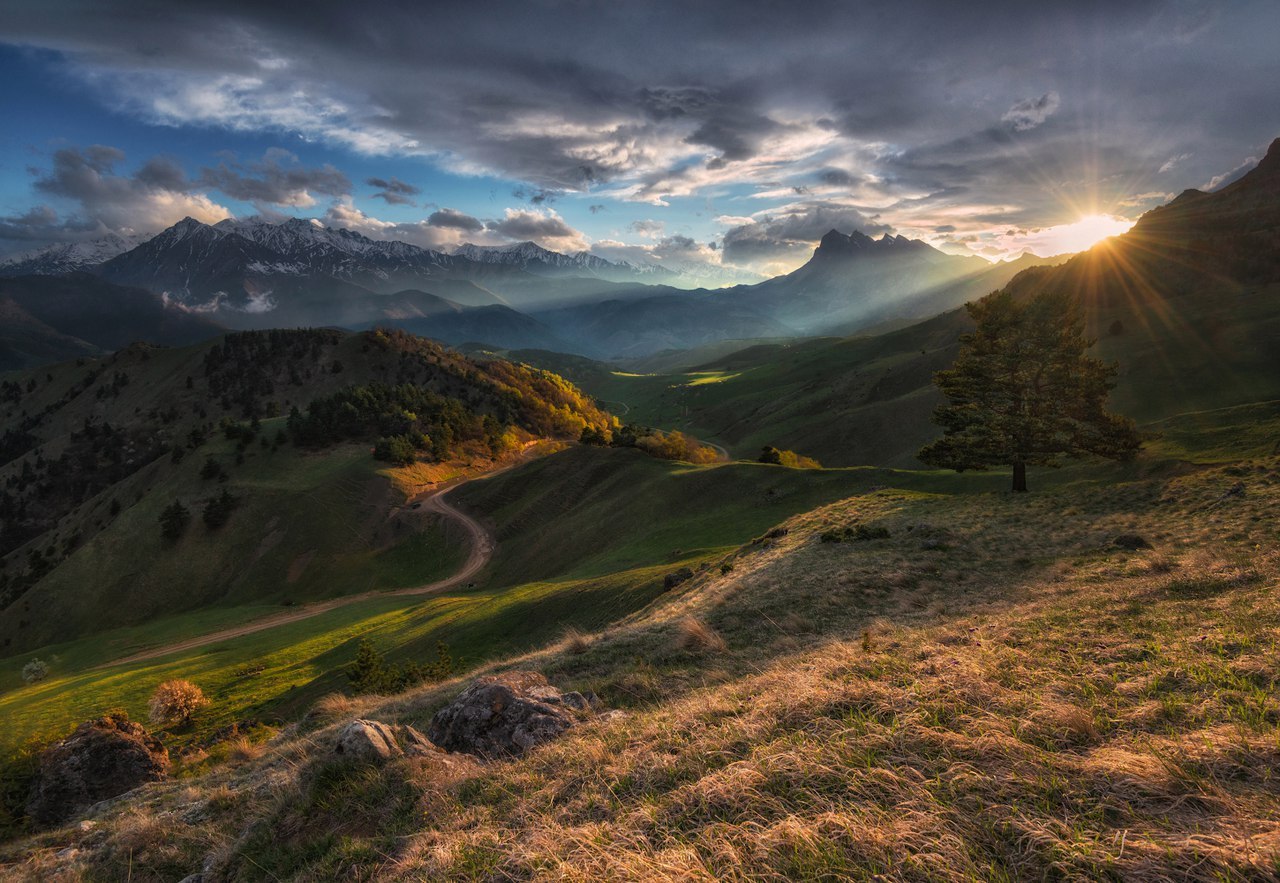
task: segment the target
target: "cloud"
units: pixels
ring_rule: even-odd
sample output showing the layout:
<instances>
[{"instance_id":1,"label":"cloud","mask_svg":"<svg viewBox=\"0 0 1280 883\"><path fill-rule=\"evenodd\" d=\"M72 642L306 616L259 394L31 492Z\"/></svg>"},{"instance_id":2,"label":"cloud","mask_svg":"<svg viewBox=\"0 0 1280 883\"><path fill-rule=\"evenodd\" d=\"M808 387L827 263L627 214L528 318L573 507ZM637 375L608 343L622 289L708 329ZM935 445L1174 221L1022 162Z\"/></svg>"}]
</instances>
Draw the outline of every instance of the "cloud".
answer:
<instances>
[{"instance_id":1,"label":"cloud","mask_svg":"<svg viewBox=\"0 0 1280 883\"><path fill-rule=\"evenodd\" d=\"M1198 189L1209 191L1214 191L1235 182L1257 166L1260 159L1256 156L1250 156L1228 172L1213 176L1210 180Z\"/></svg>"},{"instance_id":2,"label":"cloud","mask_svg":"<svg viewBox=\"0 0 1280 883\"><path fill-rule=\"evenodd\" d=\"M642 237L647 238L653 238L659 236L663 231L665 227L664 222L651 219L641 219L634 221L628 225L628 229Z\"/></svg>"},{"instance_id":3,"label":"cloud","mask_svg":"<svg viewBox=\"0 0 1280 883\"><path fill-rule=\"evenodd\" d=\"M1191 158L1192 153L1183 153L1176 156L1171 157L1160 166L1158 173L1163 174L1170 171L1187 159Z\"/></svg>"},{"instance_id":4,"label":"cloud","mask_svg":"<svg viewBox=\"0 0 1280 883\"><path fill-rule=\"evenodd\" d=\"M604 240L593 243L590 250L592 254L616 262L626 262L639 267L657 266L678 272L685 283L705 287L713 287L759 281L761 277L755 273L723 264L715 243L701 243L688 236L677 234L644 244L629 244L614 240Z\"/></svg>"},{"instance_id":5,"label":"cloud","mask_svg":"<svg viewBox=\"0 0 1280 883\"><path fill-rule=\"evenodd\" d=\"M54 152L50 169L38 172L32 187L38 194L69 206L69 212L61 215L54 206L42 203L22 215L0 218L0 239L31 241L75 241L115 232L126 234L155 232L188 216L211 223L231 216L231 212L202 193L192 192L192 185L175 161L155 157L131 174L116 170L127 159L123 151L111 146L93 145L82 148L67 147Z\"/></svg>"},{"instance_id":6,"label":"cloud","mask_svg":"<svg viewBox=\"0 0 1280 883\"><path fill-rule=\"evenodd\" d=\"M374 239L406 242L422 248L440 251L448 251L462 243L466 237L483 244L496 244L501 238L487 238L481 229L469 225L464 221L468 216L446 209L435 212L424 221L412 222L390 222L369 215L354 205L349 197L343 197L329 206L322 218L326 225L349 229ZM468 220L477 224L475 219Z\"/></svg>"},{"instance_id":7,"label":"cloud","mask_svg":"<svg viewBox=\"0 0 1280 883\"><path fill-rule=\"evenodd\" d=\"M526 200L531 204L536 205L549 204L555 202L560 195L560 191L537 188L518 188L513 191L512 195L516 198L522 200Z\"/></svg>"},{"instance_id":8,"label":"cloud","mask_svg":"<svg viewBox=\"0 0 1280 883\"><path fill-rule=\"evenodd\" d=\"M304 208L314 206L317 202L314 194L340 198L352 192L352 183L346 175L329 164L316 168L307 168L298 164L297 157L286 151L272 148L268 150L261 161L245 165L234 161L224 161L215 167L203 169L198 180L199 186L220 191L233 199L251 202L257 205L271 205Z\"/></svg>"},{"instance_id":9,"label":"cloud","mask_svg":"<svg viewBox=\"0 0 1280 883\"><path fill-rule=\"evenodd\" d=\"M1037 98L1021 100L1013 105L1001 118L1003 122L1009 123L1014 131L1022 132L1038 127L1057 111L1060 105L1060 95L1055 91L1050 91Z\"/></svg>"},{"instance_id":10,"label":"cloud","mask_svg":"<svg viewBox=\"0 0 1280 883\"><path fill-rule=\"evenodd\" d=\"M389 205L417 205L412 197L421 194L421 189L411 184L402 181L394 177L387 179L373 177L366 179L366 184L379 190L372 196L383 200Z\"/></svg>"},{"instance_id":11,"label":"cloud","mask_svg":"<svg viewBox=\"0 0 1280 883\"><path fill-rule=\"evenodd\" d=\"M427 223L433 226L456 229L469 232L477 232L484 229L484 224L478 219L459 211L448 208L443 208L432 213L427 219Z\"/></svg>"},{"instance_id":12,"label":"cloud","mask_svg":"<svg viewBox=\"0 0 1280 883\"><path fill-rule=\"evenodd\" d=\"M530 240L552 250L563 252L575 252L585 250L590 246L583 234L570 226L554 211L520 210L507 208L502 218L489 221L486 225L487 230L509 240L520 241Z\"/></svg>"},{"instance_id":13,"label":"cloud","mask_svg":"<svg viewBox=\"0 0 1280 883\"><path fill-rule=\"evenodd\" d=\"M853 206L831 201L800 202L762 213L758 217L727 219L747 221L727 229L723 237L722 248L723 260L727 263L769 273L788 272L808 258L819 239L832 228L844 233L858 231L868 235L890 232L891 228Z\"/></svg>"},{"instance_id":14,"label":"cloud","mask_svg":"<svg viewBox=\"0 0 1280 883\"><path fill-rule=\"evenodd\" d=\"M628 199L658 205L689 196L718 201L713 212L749 214L732 200L751 190L762 203L790 204L801 186L821 197L853 199L901 229L952 225L975 230L975 218L1048 227L1083 209L1110 212L1135 193L1176 189L1211 179L1274 135L1275 120L1257 109L1272 107L1280 63L1269 36L1280 26L1280 8L1273 3L1213 4L1169 0L972 6L939 0L905 0L869 12L860 4L695 3L599 4L560 3L442 6L426 17L410 5L313 2L304 17L245 0L177 8L154 0L78 4L74 16L57 4L20 4L6 16L4 43L50 50L52 73L78 82L107 108L143 121L203 133L233 132L290 143L297 139L363 155L413 156L454 174L494 176L532 195L591 191L594 205ZM170 194L183 192L169 167L158 166L136 183ZM289 206L336 195L309 185L273 194ZM1156 170L1195 143L1195 152L1153 180ZM382 187L374 197L390 203L415 196ZM266 175L230 168L240 178L266 179Z\"/></svg>"}]
</instances>

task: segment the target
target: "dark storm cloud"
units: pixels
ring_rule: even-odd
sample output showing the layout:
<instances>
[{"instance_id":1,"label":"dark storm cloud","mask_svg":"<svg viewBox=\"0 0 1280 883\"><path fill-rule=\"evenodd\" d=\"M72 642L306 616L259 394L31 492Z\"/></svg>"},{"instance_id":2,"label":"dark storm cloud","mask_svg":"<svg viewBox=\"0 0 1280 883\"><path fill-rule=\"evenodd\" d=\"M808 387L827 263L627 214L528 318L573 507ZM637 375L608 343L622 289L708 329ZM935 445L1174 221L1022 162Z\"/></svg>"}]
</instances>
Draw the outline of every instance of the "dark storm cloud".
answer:
<instances>
[{"instance_id":1,"label":"dark storm cloud","mask_svg":"<svg viewBox=\"0 0 1280 883\"><path fill-rule=\"evenodd\" d=\"M338 198L351 192L352 184L345 174L328 164L314 169L298 165L296 157L284 150L270 149L260 162L245 165L235 162L223 162L216 167L203 169L199 179L199 186L218 190L234 199L270 205L307 206L315 204L314 193Z\"/></svg>"},{"instance_id":2,"label":"dark storm cloud","mask_svg":"<svg viewBox=\"0 0 1280 883\"><path fill-rule=\"evenodd\" d=\"M386 179L373 177L366 180L366 184L379 190L372 196L383 200L389 205L416 205L412 197L421 194L421 189L413 185L393 177Z\"/></svg>"},{"instance_id":3,"label":"dark storm cloud","mask_svg":"<svg viewBox=\"0 0 1280 883\"><path fill-rule=\"evenodd\" d=\"M54 209L47 205L38 205L20 215L0 217L0 240L5 246L0 253L12 250L9 246L27 248L34 244L46 244L52 242L74 241L101 235L107 232L106 228L94 222L71 220L63 223Z\"/></svg>"},{"instance_id":4,"label":"dark storm cloud","mask_svg":"<svg viewBox=\"0 0 1280 883\"><path fill-rule=\"evenodd\" d=\"M431 226L455 229L470 232L477 232L484 229L484 224L478 219L456 210L447 208L443 208L434 212L428 217L427 222Z\"/></svg>"},{"instance_id":5,"label":"dark storm cloud","mask_svg":"<svg viewBox=\"0 0 1280 883\"><path fill-rule=\"evenodd\" d=\"M156 122L291 133L369 154L417 154L464 174L495 173L528 184L531 193L616 186L650 202L727 183L779 179L789 188L819 181L833 187L877 186L915 211L976 200L1016 222L1048 223L1069 199L1121 196L1195 185L1226 173L1280 132L1280 108L1273 95L1280 68L1274 45L1280 10L1272 0L1246 0L1228 5L1199 0L1058 3L842 2L556 2L439 4L426 16L416 4L311 2L302 16L292 6L243 1L180 8L151 0L24 5L6 11L6 40L61 50L111 106ZM267 172L217 168L212 177L251 200L350 192L337 176L280 183ZM1158 182L1151 180L1170 157L1190 155Z\"/></svg>"}]
</instances>

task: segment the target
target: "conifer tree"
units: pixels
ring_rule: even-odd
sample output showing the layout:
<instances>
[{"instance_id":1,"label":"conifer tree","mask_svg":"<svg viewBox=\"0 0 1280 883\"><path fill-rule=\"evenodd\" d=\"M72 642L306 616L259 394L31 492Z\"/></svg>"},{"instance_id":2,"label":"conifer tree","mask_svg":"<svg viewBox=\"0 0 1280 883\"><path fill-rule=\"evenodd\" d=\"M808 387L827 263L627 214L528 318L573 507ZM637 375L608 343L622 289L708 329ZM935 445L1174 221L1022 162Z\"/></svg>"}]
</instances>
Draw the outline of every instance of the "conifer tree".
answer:
<instances>
[{"instance_id":1,"label":"conifer tree","mask_svg":"<svg viewBox=\"0 0 1280 883\"><path fill-rule=\"evenodd\" d=\"M944 436L921 449L917 457L927 464L963 471L1010 465L1013 471L1012 490L1027 491L1027 465L1059 466L1062 458L1092 455L1121 460L1133 458L1142 442L1133 421L1106 411L1106 397L1115 384L1116 366L1085 354L1094 342L1084 335L1083 315L1076 299L1062 292L1045 292L1023 303L1002 290L966 306L977 327L961 338L962 348L951 368L937 373L934 380L949 401L935 410L933 421L944 428Z\"/></svg>"}]
</instances>

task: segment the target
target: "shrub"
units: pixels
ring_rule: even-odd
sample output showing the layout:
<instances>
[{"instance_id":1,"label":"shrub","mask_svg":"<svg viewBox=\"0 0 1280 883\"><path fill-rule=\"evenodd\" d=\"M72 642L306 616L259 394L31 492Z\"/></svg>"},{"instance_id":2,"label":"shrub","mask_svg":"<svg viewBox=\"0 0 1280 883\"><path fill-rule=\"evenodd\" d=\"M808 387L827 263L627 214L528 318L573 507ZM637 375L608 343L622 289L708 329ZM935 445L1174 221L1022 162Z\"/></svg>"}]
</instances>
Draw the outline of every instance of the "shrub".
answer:
<instances>
[{"instance_id":1,"label":"shrub","mask_svg":"<svg viewBox=\"0 0 1280 883\"><path fill-rule=\"evenodd\" d=\"M667 433L656 431L637 439L634 445L655 458L682 461L697 464L706 464L714 462L719 458L715 449L700 443L696 438L677 431Z\"/></svg>"},{"instance_id":2,"label":"shrub","mask_svg":"<svg viewBox=\"0 0 1280 883\"><path fill-rule=\"evenodd\" d=\"M164 509L159 519L162 535L166 540L175 541L183 534L190 520L190 513L188 509L176 500Z\"/></svg>"},{"instance_id":3,"label":"shrub","mask_svg":"<svg viewBox=\"0 0 1280 883\"><path fill-rule=\"evenodd\" d=\"M609 445L611 440L608 433L599 429L594 426L588 425L583 429L579 440L581 444L592 446L605 446Z\"/></svg>"},{"instance_id":4,"label":"shrub","mask_svg":"<svg viewBox=\"0 0 1280 883\"><path fill-rule=\"evenodd\" d=\"M38 658L34 658L24 665L22 669L22 677L25 683L29 684L33 684L43 680L48 676L49 672L48 665Z\"/></svg>"},{"instance_id":5,"label":"shrub","mask_svg":"<svg viewBox=\"0 0 1280 883\"><path fill-rule=\"evenodd\" d=\"M211 529L216 529L226 524L234 510L240 502L224 488L220 495L209 500L206 504L202 514L203 522Z\"/></svg>"},{"instance_id":6,"label":"shrub","mask_svg":"<svg viewBox=\"0 0 1280 883\"><path fill-rule=\"evenodd\" d=\"M815 459L797 454L793 451L780 449L772 446L766 446L758 459L761 463L780 465L791 468L819 469L822 465Z\"/></svg>"},{"instance_id":7,"label":"shrub","mask_svg":"<svg viewBox=\"0 0 1280 883\"><path fill-rule=\"evenodd\" d=\"M208 457L202 467L200 474L201 479L208 480L220 478L223 474L223 470L220 464L212 457Z\"/></svg>"},{"instance_id":8,"label":"shrub","mask_svg":"<svg viewBox=\"0 0 1280 883\"><path fill-rule=\"evenodd\" d=\"M683 567L676 571L666 574L663 579L664 590L669 590L693 578L694 574L691 568L687 567Z\"/></svg>"},{"instance_id":9,"label":"shrub","mask_svg":"<svg viewBox=\"0 0 1280 883\"><path fill-rule=\"evenodd\" d=\"M408 435L398 435L379 438L376 442L373 451L375 459L403 466L411 465L417 461L417 452L413 442Z\"/></svg>"},{"instance_id":10,"label":"shrub","mask_svg":"<svg viewBox=\"0 0 1280 883\"><path fill-rule=\"evenodd\" d=\"M174 723L183 724L189 722L196 711L209 704L201 689L190 681L182 679L176 679L160 683L150 698L148 709L150 721L154 724L163 725Z\"/></svg>"},{"instance_id":11,"label":"shrub","mask_svg":"<svg viewBox=\"0 0 1280 883\"><path fill-rule=\"evenodd\" d=\"M400 666L390 662L365 638L358 646L356 658L346 671L353 690L357 694L389 694L399 692L427 681L439 680L453 673L457 665L445 643L437 643L437 659L424 665L411 660Z\"/></svg>"}]
</instances>

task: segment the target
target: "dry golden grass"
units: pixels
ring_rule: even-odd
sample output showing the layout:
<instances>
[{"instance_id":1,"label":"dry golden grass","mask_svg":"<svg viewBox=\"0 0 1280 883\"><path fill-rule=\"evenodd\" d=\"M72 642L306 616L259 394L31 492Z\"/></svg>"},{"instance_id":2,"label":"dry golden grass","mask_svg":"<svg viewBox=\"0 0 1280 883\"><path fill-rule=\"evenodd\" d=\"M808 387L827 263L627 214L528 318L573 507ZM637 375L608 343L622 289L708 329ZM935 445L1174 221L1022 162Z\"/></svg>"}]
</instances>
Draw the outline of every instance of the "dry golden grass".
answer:
<instances>
[{"instance_id":1,"label":"dry golden grass","mask_svg":"<svg viewBox=\"0 0 1280 883\"><path fill-rule=\"evenodd\" d=\"M587 634L572 626L568 626L564 630L562 636L562 643L564 652L574 655L580 655L589 651L593 638Z\"/></svg>"},{"instance_id":2,"label":"dry golden grass","mask_svg":"<svg viewBox=\"0 0 1280 883\"><path fill-rule=\"evenodd\" d=\"M538 668L563 687L591 688L628 716L584 725L517 761L401 760L380 768L336 768L327 754L331 733L358 708L334 701L328 727L281 740L262 758L209 777L198 834L214 859L214 879L561 880L1235 880L1280 878L1280 584L1280 459L1247 465L1248 494L1223 501L1222 486L1241 479L1214 469L1105 487L1078 487L1026 497L943 497L885 491L793 518L776 544L739 549L730 573L714 574L572 651L565 640L504 665ZM96 880L110 877L127 842L140 849L133 879L160 879L162 820L191 797L157 788L150 835L113 819L80 861ZM466 682L456 679L357 709L359 714L420 726ZM77 837L66 832L26 846L22 858L53 879L72 865L51 857ZM883 523L892 537L872 543L820 544L819 533L847 523ZM1119 533L1140 533L1156 548L1131 553L1111 545ZM711 640L717 652L690 654ZM920 540L943 535L946 548Z\"/></svg>"},{"instance_id":3,"label":"dry golden grass","mask_svg":"<svg viewBox=\"0 0 1280 883\"><path fill-rule=\"evenodd\" d=\"M333 693L325 696L315 702L310 711L309 716L324 722L329 722L357 717L368 704L364 697L352 697L339 693Z\"/></svg>"},{"instance_id":4,"label":"dry golden grass","mask_svg":"<svg viewBox=\"0 0 1280 883\"><path fill-rule=\"evenodd\" d=\"M679 623L676 641L676 646L684 650L695 652L708 652L719 653L726 650L727 646L724 640L716 630L701 619L691 616L683 619Z\"/></svg>"}]
</instances>

